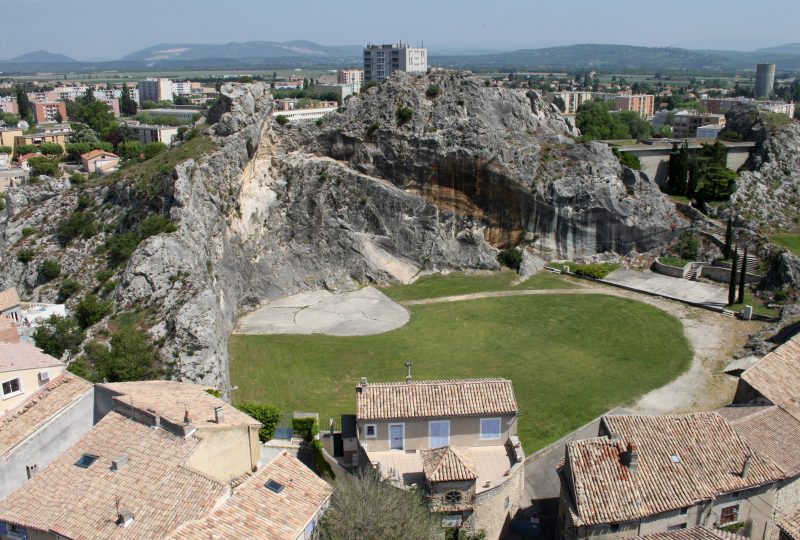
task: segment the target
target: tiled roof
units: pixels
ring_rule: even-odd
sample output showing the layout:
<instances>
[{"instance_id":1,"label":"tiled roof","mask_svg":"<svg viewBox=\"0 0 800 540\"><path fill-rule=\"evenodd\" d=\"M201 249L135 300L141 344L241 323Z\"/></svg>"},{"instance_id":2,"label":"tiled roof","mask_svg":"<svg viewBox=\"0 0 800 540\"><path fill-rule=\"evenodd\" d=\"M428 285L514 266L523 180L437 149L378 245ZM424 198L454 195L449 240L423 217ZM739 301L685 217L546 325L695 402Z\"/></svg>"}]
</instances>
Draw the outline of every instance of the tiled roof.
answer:
<instances>
[{"instance_id":1,"label":"tiled roof","mask_svg":"<svg viewBox=\"0 0 800 540\"><path fill-rule=\"evenodd\" d=\"M387 383L374 383L362 384L357 387L357 416L359 420L395 419L428 417L465 416L492 414L513 414L519 411L511 381L498 378L481 379L440 380Z\"/></svg>"},{"instance_id":2,"label":"tiled roof","mask_svg":"<svg viewBox=\"0 0 800 540\"><path fill-rule=\"evenodd\" d=\"M468 481L477 479L478 475L468 450L450 446L434 449L422 450L421 454L425 476L431 482Z\"/></svg>"},{"instance_id":3,"label":"tiled roof","mask_svg":"<svg viewBox=\"0 0 800 540\"><path fill-rule=\"evenodd\" d=\"M778 526L781 530L784 533L792 540L800 540L800 508L797 511L785 517L780 521L778 522Z\"/></svg>"},{"instance_id":4,"label":"tiled roof","mask_svg":"<svg viewBox=\"0 0 800 540\"><path fill-rule=\"evenodd\" d=\"M116 158L120 157L113 153L102 150L96 149L81 155L80 157L83 159L89 160L103 155L112 157Z\"/></svg>"},{"instance_id":5,"label":"tiled roof","mask_svg":"<svg viewBox=\"0 0 800 540\"><path fill-rule=\"evenodd\" d=\"M753 414L731 421L733 427L754 450L780 467L788 477L800 474L800 422L781 408L776 406L760 407L756 406Z\"/></svg>"},{"instance_id":6,"label":"tiled roof","mask_svg":"<svg viewBox=\"0 0 800 540\"><path fill-rule=\"evenodd\" d=\"M27 153L20 156L17 159L19 163L22 163L32 158L39 157L44 157L44 155L40 153L36 152L32 152L34 153Z\"/></svg>"},{"instance_id":7,"label":"tiled roof","mask_svg":"<svg viewBox=\"0 0 800 540\"><path fill-rule=\"evenodd\" d=\"M728 423L717 413L695 413L680 415L656 416L605 416L601 422L601 431L620 438L600 437L567 443L564 471L570 490L573 519L578 526L621 522L692 505L720 494L769 483L786 477L780 469L753 450L748 476L742 479L743 467L751 450ZM634 471L626 465L627 449L632 442L638 449L638 465Z\"/></svg>"},{"instance_id":8,"label":"tiled roof","mask_svg":"<svg viewBox=\"0 0 800 540\"><path fill-rule=\"evenodd\" d=\"M19 337L16 325L12 319L4 316L0 316L0 342L19 343Z\"/></svg>"},{"instance_id":9,"label":"tiled roof","mask_svg":"<svg viewBox=\"0 0 800 540\"><path fill-rule=\"evenodd\" d=\"M664 532L647 535L640 537L635 537L644 540L743 540L746 538L721 530L700 526L668 532Z\"/></svg>"},{"instance_id":10,"label":"tiled roof","mask_svg":"<svg viewBox=\"0 0 800 540\"><path fill-rule=\"evenodd\" d=\"M151 409L163 417L175 423L182 423L186 408L195 427L203 429L239 425L262 425L258 421L220 399L209 394L205 386L174 381L155 380L130 382L105 383L100 386L111 390L121 396L125 396L121 401L142 409ZM224 413L224 420L220 425L215 422L214 408L222 405Z\"/></svg>"},{"instance_id":11,"label":"tiled roof","mask_svg":"<svg viewBox=\"0 0 800 540\"><path fill-rule=\"evenodd\" d=\"M20 299L17 292L15 288L11 288L0 291L0 311L4 311L10 308L20 305Z\"/></svg>"},{"instance_id":12,"label":"tiled roof","mask_svg":"<svg viewBox=\"0 0 800 540\"><path fill-rule=\"evenodd\" d=\"M0 520L29 528L52 532L73 539L103 538L162 539L182 523L203 517L229 492L228 486L217 482L187 468L184 464L201 440L196 437L180 438L160 428L151 428L111 412L73 446L19 489L0 502ZM133 521L126 528L116 525L117 505L133 514ZM85 469L74 463L85 454L98 456L96 461ZM111 461L126 454L129 462L116 472L110 470Z\"/></svg>"},{"instance_id":13,"label":"tiled roof","mask_svg":"<svg viewBox=\"0 0 800 540\"><path fill-rule=\"evenodd\" d=\"M321 479L294 457L284 450L264 467L249 478L233 492L232 497L204 518L184 525L171 535L171 539L203 539L244 538L274 540L295 540L303 531L306 525L327 502L332 492L331 486ZM270 479L285 486L280 493L275 493L264 486Z\"/></svg>"},{"instance_id":14,"label":"tiled roof","mask_svg":"<svg viewBox=\"0 0 800 540\"><path fill-rule=\"evenodd\" d=\"M9 411L0 418L0 457L6 453L32 434L51 419L56 413L77 400L81 396L91 389L92 385L86 381L73 375L67 371L58 376L17 407Z\"/></svg>"},{"instance_id":15,"label":"tiled roof","mask_svg":"<svg viewBox=\"0 0 800 540\"><path fill-rule=\"evenodd\" d=\"M784 409L800 421L800 334L798 334L765 356L741 375L742 379L773 403Z\"/></svg>"},{"instance_id":16,"label":"tiled roof","mask_svg":"<svg viewBox=\"0 0 800 540\"><path fill-rule=\"evenodd\" d=\"M32 369L43 369L45 368L64 365L61 361L51 356L44 353L39 349L32 345L25 343L10 343L4 342L0 344L0 372L14 371Z\"/></svg>"}]
</instances>

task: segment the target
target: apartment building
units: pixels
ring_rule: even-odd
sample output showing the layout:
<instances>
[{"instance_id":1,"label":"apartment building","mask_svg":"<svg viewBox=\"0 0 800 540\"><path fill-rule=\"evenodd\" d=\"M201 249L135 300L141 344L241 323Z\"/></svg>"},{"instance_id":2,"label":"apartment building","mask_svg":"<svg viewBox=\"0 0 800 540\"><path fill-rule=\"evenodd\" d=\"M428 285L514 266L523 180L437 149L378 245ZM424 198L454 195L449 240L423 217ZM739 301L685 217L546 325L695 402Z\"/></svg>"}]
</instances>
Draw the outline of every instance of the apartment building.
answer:
<instances>
[{"instance_id":1,"label":"apartment building","mask_svg":"<svg viewBox=\"0 0 800 540\"><path fill-rule=\"evenodd\" d=\"M704 126L720 126L724 128L726 121L725 116L721 114L700 113L692 112L677 113L673 117L673 137L678 138L685 138L696 137L698 128Z\"/></svg>"},{"instance_id":2,"label":"apartment building","mask_svg":"<svg viewBox=\"0 0 800 540\"><path fill-rule=\"evenodd\" d=\"M141 124L127 124L127 126L135 132L139 141L142 145L152 142L160 142L170 146L177 137L179 128L175 126L168 126Z\"/></svg>"},{"instance_id":3,"label":"apartment building","mask_svg":"<svg viewBox=\"0 0 800 540\"><path fill-rule=\"evenodd\" d=\"M282 116L288 119L292 123L302 123L313 122L322 118L326 115L335 112L338 107L338 103L334 101L320 101L309 107L299 108L300 100L292 98L278 99L273 101L273 108L272 117Z\"/></svg>"},{"instance_id":4,"label":"apartment building","mask_svg":"<svg viewBox=\"0 0 800 540\"><path fill-rule=\"evenodd\" d=\"M630 95L614 96L615 111L619 112L628 111L632 111L638 113L642 118L649 119L654 115L655 99L654 95L637 94L639 95Z\"/></svg>"},{"instance_id":5,"label":"apartment building","mask_svg":"<svg viewBox=\"0 0 800 540\"><path fill-rule=\"evenodd\" d=\"M364 71L360 69L347 69L343 70L337 70L337 83L340 84L355 85L360 88L364 81Z\"/></svg>"},{"instance_id":6,"label":"apartment building","mask_svg":"<svg viewBox=\"0 0 800 540\"><path fill-rule=\"evenodd\" d=\"M0 128L0 146L14 147L16 138L23 135L24 131L21 129L15 127L11 128Z\"/></svg>"},{"instance_id":7,"label":"apartment building","mask_svg":"<svg viewBox=\"0 0 800 540\"><path fill-rule=\"evenodd\" d=\"M172 117L188 122L192 121L197 115L202 116L204 112L200 109L194 108L156 108L152 109L147 109L140 111L148 114L157 121L159 118Z\"/></svg>"},{"instance_id":8,"label":"apartment building","mask_svg":"<svg viewBox=\"0 0 800 540\"><path fill-rule=\"evenodd\" d=\"M16 98L12 96L2 96L0 99L0 113L11 113L17 115L19 114Z\"/></svg>"},{"instance_id":9,"label":"apartment building","mask_svg":"<svg viewBox=\"0 0 800 540\"><path fill-rule=\"evenodd\" d=\"M335 94L338 102L343 103L346 98L352 95L359 93L361 88L360 84L342 84L339 83L335 84L317 84L315 87L316 96L321 96L327 94Z\"/></svg>"},{"instance_id":10,"label":"apartment building","mask_svg":"<svg viewBox=\"0 0 800 540\"><path fill-rule=\"evenodd\" d=\"M758 100L742 97L732 97L728 98L705 98L700 100L706 108L707 112L715 114L724 114L738 107L745 108L753 108L784 115L790 118L794 117L796 107L795 103L791 102Z\"/></svg>"},{"instance_id":11,"label":"apartment building","mask_svg":"<svg viewBox=\"0 0 800 540\"><path fill-rule=\"evenodd\" d=\"M575 115L577 112L580 106L595 99L595 92L571 91L562 91L560 92L550 92L545 95L545 99L552 103L562 100L564 104L564 109L563 114L568 115Z\"/></svg>"},{"instance_id":12,"label":"apartment building","mask_svg":"<svg viewBox=\"0 0 800 540\"><path fill-rule=\"evenodd\" d=\"M139 81L137 84L140 102L149 101L157 102L163 100L171 100L173 97L173 84L171 80L166 78L148 78Z\"/></svg>"},{"instance_id":13,"label":"apartment building","mask_svg":"<svg viewBox=\"0 0 800 540\"><path fill-rule=\"evenodd\" d=\"M45 101L41 102L32 102L34 120L36 123L61 122L68 119L67 115L66 104L62 101Z\"/></svg>"},{"instance_id":14,"label":"apartment building","mask_svg":"<svg viewBox=\"0 0 800 540\"><path fill-rule=\"evenodd\" d=\"M364 82L374 81L381 82L396 72L423 73L427 72L427 48L411 48L408 44L398 43L399 44L368 45L364 49Z\"/></svg>"}]
</instances>

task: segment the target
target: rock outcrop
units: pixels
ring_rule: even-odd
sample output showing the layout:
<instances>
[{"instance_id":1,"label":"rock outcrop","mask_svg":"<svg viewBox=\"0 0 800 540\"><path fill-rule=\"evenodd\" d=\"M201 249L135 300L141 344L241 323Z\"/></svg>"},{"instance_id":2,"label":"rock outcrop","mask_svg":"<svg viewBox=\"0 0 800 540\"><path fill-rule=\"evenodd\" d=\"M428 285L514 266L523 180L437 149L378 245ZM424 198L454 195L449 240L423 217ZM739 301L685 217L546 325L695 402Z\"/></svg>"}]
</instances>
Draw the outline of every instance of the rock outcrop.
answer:
<instances>
[{"instance_id":1,"label":"rock outcrop","mask_svg":"<svg viewBox=\"0 0 800 540\"><path fill-rule=\"evenodd\" d=\"M119 310L148 312L152 336L162 351L172 377L219 385L227 380L227 336L241 311L267 300L311 289L351 288L354 282L410 281L421 271L497 267L496 249L514 246L524 247L529 258L572 257L606 251L643 252L668 243L687 222L646 176L622 167L605 145L574 143L574 128L536 94L488 87L468 74L444 72L423 76L402 75L345 102L339 113L327 116L319 125L279 126L271 119L271 98L264 84L226 84L212 113L215 150L150 177L112 186L91 185L80 194L96 202L96 214L104 225L95 237L74 240L65 251L54 240L56 216L66 217L79 203L77 190L50 181L9 190L5 222L0 217L0 286L17 286L26 296L52 300L56 286L42 283L14 257L23 246L36 250L31 269L45 255L69 263L67 273L85 281L85 291L96 286L91 277L101 266L102 251L97 249L110 231L128 231L135 217L157 212L178 224L177 231L149 237L138 246L107 292ZM23 239L22 228L34 228L37 234Z\"/></svg>"}]
</instances>

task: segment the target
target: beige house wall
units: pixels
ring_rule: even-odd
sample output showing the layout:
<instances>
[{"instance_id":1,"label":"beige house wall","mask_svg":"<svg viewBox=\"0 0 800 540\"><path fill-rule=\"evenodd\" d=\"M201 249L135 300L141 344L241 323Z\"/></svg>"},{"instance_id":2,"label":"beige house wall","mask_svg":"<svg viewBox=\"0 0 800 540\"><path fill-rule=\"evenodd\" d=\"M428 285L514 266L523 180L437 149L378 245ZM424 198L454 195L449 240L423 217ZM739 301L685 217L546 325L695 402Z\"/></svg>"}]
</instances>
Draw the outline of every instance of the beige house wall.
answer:
<instances>
[{"instance_id":1,"label":"beige house wall","mask_svg":"<svg viewBox=\"0 0 800 540\"><path fill-rule=\"evenodd\" d=\"M194 434L203 441L187 461L187 466L219 481L227 481L246 472L252 471L256 464L258 458L254 458L254 445L252 434L255 433L255 450L258 451L257 430L253 430L246 426L237 426L232 428L208 429L200 429Z\"/></svg>"},{"instance_id":2,"label":"beige house wall","mask_svg":"<svg viewBox=\"0 0 800 540\"><path fill-rule=\"evenodd\" d=\"M20 405L34 393L38 391L45 384L40 384L38 376L41 371L48 371L50 381L61 374L64 370L64 366L51 366L53 367L11 371L0 373L0 383L18 378L20 379L21 393L5 398L0 395L0 415Z\"/></svg>"},{"instance_id":3,"label":"beige house wall","mask_svg":"<svg viewBox=\"0 0 800 540\"><path fill-rule=\"evenodd\" d=\"M386 451L390 449L389 440L389 425L394 424L404 424L404 450L417 450L429 448L429 421L450 420L450 445L465 447L504 445L509 437L517 435L517 419L515 415L488 415L481 416L441 418L408 419L402 420L358 421L358 435L360 443L365 450L372 452ZM499 439L485 440L480 440L480 418L501 418L501 430ZM376 436L372 438L366 438L366 425L376 425Z\"/></svg>"},{"instance_id":4,"label":"beige house wall","mask_svg":"<svg viewBox=\"0 0 800 540\"><path fill-rule=\"evenodd\" d=\"M16 137L23 135L23 130L19 129L0 129L0 146L8 146L13 148L15 145L15 141Z\"/></svg>"}]
</instances>

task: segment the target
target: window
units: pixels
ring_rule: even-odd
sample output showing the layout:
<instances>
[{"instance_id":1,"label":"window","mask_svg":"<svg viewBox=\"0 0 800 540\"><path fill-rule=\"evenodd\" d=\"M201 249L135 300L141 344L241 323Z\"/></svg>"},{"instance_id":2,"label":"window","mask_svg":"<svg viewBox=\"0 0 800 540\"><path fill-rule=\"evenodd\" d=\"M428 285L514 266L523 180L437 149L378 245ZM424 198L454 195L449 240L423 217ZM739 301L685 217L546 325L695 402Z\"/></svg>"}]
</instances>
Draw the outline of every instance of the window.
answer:
<instances>
[{"instance_id":1,"label":"window","mask_svg":"<svg viewBox=\"0 0 800 540\"><path fill-rule=\"evenodd\" d=\"M688 507L684 507L680 509L680 515L687 515L688 513Z\"/></svg>"},{"instance_id":2,"label":"window","mask_svg":"<svg viewBox=\"0 0 800 540\"><path fill-rule=\"evenodd\" d=\"M449 420L442 420L438 421L429 421L429 448L438 448L450 445L449 444L450 424Z\"/></svg>"},{"instance_id":3,"label":"window","mask_svg":"<svg viewBox=\"0 0 800 540\"><path fill-rule=\"evenodd\" d=\"M89 454L83 454L75 463L76 466L83 468L87 468L91 466L98 458L98 456Z\"/></svg>"},{"instance_id":4,"label":"window","mask_svg":"<svg viewBox=\"0 0 800 540\"><path fill-rule=\"evenodd\" d=\"M376 425L374 424L368 424L366 425L365 426L365 434L366 438L376 438L377 436L377 432Z\"/></svg>"},{"instance_id":5,"label":"window","mask_svg":"<svg viewBox=\"0 0 800 540\"><path fill-rule=\"evenodd\" d=\"M480 440L495 440L500 439L500 428L501 422L500 418L482 418L480 421Z\"/></svg>"},{"instance_id":6,"label":"window","mask_svg":"<svg viewBox=\"0 0 800 540\"><path fill-rule=\"evenodd\" d=\"M738 520L739 505L738 504L729 506L722 509L720 513L720 525L723 526L728 524L737 522Z\"/></svg>"},{"instance_id":7,"label":"window","mask_svg":"<svg viewBox=\"0 0 800 540\"><path fill-rule=\"evenodd\" d=\"M460 504L463 500L463 494L459 491L454 490L446 492L444 496L444 500L445 504L452 505Z\"/></svg>"},{"instance_id":8,"label":"window","mask_svg":"<svg viewBox=\"0 0 800 540\"><path fill-rule=\"evenodd\" d=\"M3 397L10 397L17 394L21 393L21 388L20 379L16 378L2 383L2 389Z\"/></svg>"},{"instance_id":9,"label":"window","mask_svg":"<svg viewBox=\"0 0 800 540\"><path fill-rule=\"evenodd\" d=\"M265 483L265 487L269 490L277 494L282 492L285 486L277 481L270 479Z\"/></svg>"},{"instance_id":10,"label":"window","mask_svg":"<svg viewBox=\"0 0 800 540\"><path fill-rule=\"evenodd\" d=\"M615 533L619 531L620 529L620 524L618 523L612 523L610 526L610 532Z\"/></svg>"},{"instance_id":11,"label":"window","mask_svg":"<svg viewBox=\"0 0 800 540\"><path fill-rule=\"evenodd\" d=\"M667 530L668 532L681 530L686 529L687 525L686 523L680 523L682 524L673 525L668 527Z\"/></svg>"}]
</instances>

